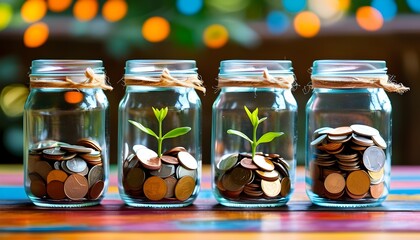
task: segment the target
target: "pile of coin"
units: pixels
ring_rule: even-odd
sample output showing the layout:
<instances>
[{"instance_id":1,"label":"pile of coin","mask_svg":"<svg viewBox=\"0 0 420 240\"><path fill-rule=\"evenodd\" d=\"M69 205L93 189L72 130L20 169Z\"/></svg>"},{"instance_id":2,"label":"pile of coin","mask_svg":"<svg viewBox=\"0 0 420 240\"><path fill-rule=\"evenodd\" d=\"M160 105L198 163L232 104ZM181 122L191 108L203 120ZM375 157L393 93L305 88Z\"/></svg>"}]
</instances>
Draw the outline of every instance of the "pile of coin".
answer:
<instances>
[{"instance_id":1,"label":"pile of coin","mask_svg":"<svg viewBox=\"0 0 420 240\"><path fill-rule=\"evenodd\" d=\"M343 201L364 199L374 200L379 198L383 195L384 189L384 185L386 156L384 150L388 146L377 129L366 125L355 124L350 126L344 126L335 128L325 127L315 130L313 134L313 140L310 145L313 153L313 159L310 163L310 175L312 179L312 192L316 194L320 197L336 200L343 200Z\"/></svg>"},{"instance_id":2,"label":"pile of coin","mask_svg":"<svg viewBox=\"0 0 420 240\"><path fill-rule=\"evenodd\" d=\"M69 144L52 140L45 141L35 144L33 148L29 149L29 154L27 166L28 170L28 177L30 181L30 191L35 197L53 201L64 201L69 202L73 201L96 200L100 198L104 192L105 182L105 176L101 154L102 150L99 144L94 140L83 138L74 145Z\"/></svg>"},{"instance_id":3,"label":"pile of coin","mask_svg":"<svg viewBox=\"0 0 420 240\"><path fill-rule=\"evenodd\" d=\"M154 201L169 202L179 201L183 202L189 199L198 188L197 174L198 164L197 160L183 147L176 147L166 152L159 157L157 153L150 149L142 145L133 145L133 152L123 161L123 187L125 192L129 197L137 199L140 201Z\"/></svg>"},{"instance_id":4,"label":"pile of coin","mask_svg":"<svg viewBox=\"0 0 420 240\"><path fill-rule=\"evenodd\" d=\"M227 199L238 201L242 200L247 201L264 201L268 199L279 199L287 196L290 192L291 184L289 172L290 166L286 161L277 154L270 154L256 153L254 157L248 153L242 153L238 154L228 154L221 157L216 166L215 182L218 192Z\"/></svg>"}]
</instances>

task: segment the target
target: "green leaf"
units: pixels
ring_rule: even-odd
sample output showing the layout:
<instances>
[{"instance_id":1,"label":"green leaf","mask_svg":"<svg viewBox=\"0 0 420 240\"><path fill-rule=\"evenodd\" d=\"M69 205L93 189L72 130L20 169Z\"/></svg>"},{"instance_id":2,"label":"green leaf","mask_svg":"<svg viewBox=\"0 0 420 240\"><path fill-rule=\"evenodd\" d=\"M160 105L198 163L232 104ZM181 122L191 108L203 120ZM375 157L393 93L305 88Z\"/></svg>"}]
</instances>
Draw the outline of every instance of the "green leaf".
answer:
<instances>
[{"instance_id":1,"label":"green leaf","mask_svg":"<svg viewBox=\"0 0 420 240\"><path fill-rule=\"evenodd\" d=\"M258 124L259 124L267 119L267 117L265 117L263 118L258 120Z\"/></svg>"},{"instance_id":2,"label":"green leaf","mask_svg":"<svg viewBox=\"0 0 420 240\"><path fill-rule=\"evenodd\" d=\"M250 142L251 144L254 142L243 133L239 131L230 129L226 132L229 134L231 134L239 136Z\"/></svg>"},{"instance_id":3,"label":"green leaf","mask_svg":"<svg viewBox=\"0 0 420 240\"><path fill-rule=\"evenodd\" d=\"M252 124L252 115L248 108L245 106L244 107L244 108L249 118L249 119L251 122Z\"/></svg>"},{"instance_id":4,"label":"green leaf","mask_svg":"<svg viewBox=\"0 0 420 240\"><path fill-rule=\"evenodd\" d=\"M168 111L168 107L164 107L166 108L162 108L160 111L160 121L162 121L166 118Z\"/></svg>"},{"instance_id":5,"label":"green leaf","mask_svg":"<svg viewBox=\"0 0 420 240\"><path fill-rule=\"evenodd\" d=\"M152 130L151 129L144 126L142 124L132 120L128 120L129 122L138 128L142 131L146 133L155 137L156 138L158 138L157 134Z\"/></svg>"},{"instance_id":6,"label":"green leaf","mask_svg":"<svg viewBox=\"0 0 420 240\"><path fill-rule=\"evenodd\" d=\"M279 137L285 133L282 132L268 132L266 133L262 136L261 136L257 142L257 144L263 143L267 143L272 141L274 138Z\"/></svg>"},{"instance_id":7,"label":"green leaf","mask_svg":"<svg viewBox=\"0 0 420 240\"><path fill-rule=\"evenodd\" d=\"M152 109L157 120L160 121L160 111L156 108L152 107Z\"/></svg>"},{"instance_id":8,"label":"green leaf","mask_svg":"<svg viewBox=\"0 0 420 240\"><path fill-rule=\"evenodd\" d=\"M189 132L192 129L189 127L178 127L180 128L176 128L166 133L162 138L162 139L173 138L183 135Z\"/></svg>"},{"instance_id":9,"label":"green leaf","mask_svg":"<svg viewBox=\"0 0 420 240\"><path fill-rule=\"evenodd\" d=\"M253 126L257 126L259 121L258 116L258 108L256 108L252 113L252 124Z\"/></svg>"}]
</instances>

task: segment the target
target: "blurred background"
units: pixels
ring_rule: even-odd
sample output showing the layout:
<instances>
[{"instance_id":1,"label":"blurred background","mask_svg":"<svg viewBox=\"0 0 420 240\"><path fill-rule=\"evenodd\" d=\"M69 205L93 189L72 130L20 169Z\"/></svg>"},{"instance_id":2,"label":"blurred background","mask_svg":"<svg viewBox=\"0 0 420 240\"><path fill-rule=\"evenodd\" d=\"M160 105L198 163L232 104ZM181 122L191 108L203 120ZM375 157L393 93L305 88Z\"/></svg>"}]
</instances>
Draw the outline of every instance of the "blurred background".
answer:
<instances>
[{"instance_id":1,"label":"blurred background","mask_svg":"<svg viewBox=\"0 0 420 240\"><path fill-rule=\"evenodd\" d=\"M206 95L199 93L203 103L203 163L210 163L210 152L211 106L217 94L215 90L219 61L227 59L245 59L292 60L299 86L294 92L299 108L299 126L298 163L303 164L304 159L305 105L311 94L302 91L310 80L309 69L315 59L359 59L386 60L388 67L388 73L395 76L394 80L412 88L405 94L388 93L393 105L393 164L408 165L419 164L420 130L419 122L420 82L420 0L173 0L0 0L0 163L22 163L22 111L28 92L28 74L32 59L99 59L104 61L106 71L114 90L106 93L111 105L111 163L116 163L117 135L117 106L125 90L121 81L124 71L125 61L131 59L192 59L197 61L198 69L207 89Z\"/></svg>"}]
</instances>

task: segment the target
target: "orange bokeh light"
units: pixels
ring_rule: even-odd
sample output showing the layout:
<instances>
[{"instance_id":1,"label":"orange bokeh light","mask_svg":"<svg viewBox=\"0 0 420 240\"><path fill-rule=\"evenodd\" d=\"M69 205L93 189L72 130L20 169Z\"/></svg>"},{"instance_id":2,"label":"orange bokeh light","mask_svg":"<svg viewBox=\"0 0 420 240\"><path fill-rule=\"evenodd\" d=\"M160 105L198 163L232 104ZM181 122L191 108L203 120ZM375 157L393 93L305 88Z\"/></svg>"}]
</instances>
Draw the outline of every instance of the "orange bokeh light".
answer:
<instances>
[{"instance_id":1,"label":"orange bokeh light","mask_svg":"<svg viewBox=\"0 0 420 240\"><path fill-rule=\"evenodd\" d=\"M24 44L27 47L31 48L35 48L40 46L44 44L48 38L49 32L49 30L48 25L42 22L38 22L40 23L35 23L30 26L25 30L23 38Z\"/></svg>"},{"instance_id":2,"label":"orange bokeh light","mask_svg":"<svg viewBox=\"0 0 420 240\"><path fill-rule=\"evenodd\" d=\"M228 42L229 36L228 30L222 25L218 24L213 24L206 28L203 34L203 40L205 45L210 48L220 48L222 47Z\"/></svg>"},{"instance_id":3,"label":"orange bokeh light","mask_svg":"<svg viewBox=\"0 0 420 240\"><path fill-rule=\"evenodd\" d=\"M72 2L72 0L48 0L47 2L48 6L48 9L54 12L61 12L69 8Z\"/></svg>"},{"instance_id":4,"label":"orange bokeh light","mask_svg":"<svg viewBox=\"0 0 420 240\"><path fill-rule=\"evenodd\" d=\"M319 30L320 30L321 24L319 17L315 14L309 11L303 11L296 15L293 22L295 31L301 36L304 37L308 38L313 37L318 34Z\"/></svg>"},{"instance_id":5,"label":"orange bokeh light","mask_svg":"<svg viewBox=\"0 0 420 240\"><path fill-rule=\"evenodd\" d=\"M368 6L364 6L359 8L356 13L356 20L360 27L368 31L376 31L380 29L383 25L384 20L382 14L376 9L372 7Z\"/></svg>"},{"instance_id":6,"label":"orange bokeh light","mask_svg":"<svg viewBox=\"0 0 420 240\"><path fill-rule=\"evenodd\" d=\"M47 5L45 1L43 0L26 0L28 1L24 2L21 8L21 15L22 19L26 22L31 23L41 20L46 14L47 10Z\"/></svg>"},{"instance_id":7,"label":"orange bokeh light","mask_svg":"<svg viewBox=\"0 0 420 240\"><path fill-rule=\"evenodd\" d=\"M64 98L67 103L74 104L80 103L83 99L83 94L81 92L75 91L70 91L72 92L67 92L64 94Z\"/></svg>"},{"instance_id":8,"label":"orange bokeh light","mask_svg":"<svg viewBox=\"0 0 420 240\"><path fill-rule=\"evenodd\" d=\"M120 20L126 16L128 8L125 0L109 0L104 3L102 10L102 14L105 20L109 21L110 22L115 22Z\"/></svg>"},{"instance_id":9,"label":"orange bokeh light","mask_svg":"<svg viewBox=\"0 0 420 240\"><path fill-rule=\"evenodd\" d=\"M98 10L98 4L97 0L78 0L75 4L73 9L73 13L76 19L80 21L89 21L93 19L97 14Z\"/></svg>"},{"instance_id":10,"label":"orange bokeh light","mask_svg":"<svg viewBox=\"0 0 420 240\"><path fill-rule=\"evenodd\" d=\"M152 42L160 42L164 40L169 36L170 30L170 25L168 21L164 18L156 16L155 16L146 20L144 23L141 31L143 36L147 41Z\"/></svg>"}]
</instances>

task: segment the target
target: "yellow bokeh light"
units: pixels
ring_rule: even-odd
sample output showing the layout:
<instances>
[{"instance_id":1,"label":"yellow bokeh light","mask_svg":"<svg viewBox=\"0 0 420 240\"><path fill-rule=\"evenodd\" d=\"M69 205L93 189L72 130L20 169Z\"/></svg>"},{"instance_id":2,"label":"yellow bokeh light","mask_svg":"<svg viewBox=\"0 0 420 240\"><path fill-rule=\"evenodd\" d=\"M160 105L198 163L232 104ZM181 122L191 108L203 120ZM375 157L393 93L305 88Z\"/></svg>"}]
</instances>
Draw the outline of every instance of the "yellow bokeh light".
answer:
<instances>
[{"instance_id":1,"label":"yellow bokeh light","mask_svg":"<svg viewBox=\"0 0 420 240\"><path fill-rule=\"evenodd\" d=\"M47 0L48 8L51 11L56 12L60 12L64 11L69 8L72 2L72 0Z\"/></svg>"},{"instance_id":2,"label":"yellow bokeh light","mask_svg":"<svg viewBox=\"0 0 420 240\"><path fill-rule=\"evenodd\" d=\"M351 0L338 0L339 5L338 6L341 11L346 11L350 8Z\"/></svg>"},{"instance_id":3,"label":"yellow bokeh light","mask_svg":"<svg viewBox=\"0 0 420 240\"><path fill-rule=\"evenodd\" d=\"M142 30L141 28L142 35L147 41L152 42L160 42L164 40L169 36L170 30L170 25L168 21L164 18L158 16L154 16L146 20L143 25Z\"/></svg>"},{"instance_id":4,"label":"yellow bokeh light","mask_svg":"<svg viewBox=\"0 0 420 240\"><path fill-rule=\"evenodd\" d=\"M321 24L319 17L315 14L311 12L307 11L303 11L296 15L293 22L295 31L301 36L304 37L308 38L313 37L318 34L319 30L320 30Z\"/></svg>"},{"instance_id":5,"label":"yellow bokeh light","mask_svg":"<svg viewBox=\"0 0 420 240\"><path fill-rule=\"evenodd\" d=\"M210 48L220 48L222 47L228 42L229 36L228 30L222 25L218 24L213 24L206 28L203 34L203 40L205 45Z\"/></svg>"},{"instance_id":6,"label":"yellow bokeh light","mask_svg":"<svg viewBox=\"0 0 420 240\"><path fill-rule=\"evenodd\" d=\"M24 2L21 8L21 15L22 19L26 22L31 23L41 20L46 14L47 10L47 5L45 1L43 0L26 0L28 1Z\"/></svg>"},{"instance_id":7,"label":"yellow bokeh light","mask_svg":"<svg viewBox=\"0 0 420 240\"><path fill-rule=\"evenodd\" d=\"M13 10L10 4L6 3L0 3L0 31L6 28L9 24L13 16Z\"/></svg>"},{"instance_id":8,"label":"yellow bokeh light","mask_svg":"<svg viewBox=\"0 0 420 240\"><path fill-rule=\"evenodd\" d=\"M17 117L22 115L24 109L24 105L27 97L29 93L29 89L25 86L21 84L14 84L7 86L1 91L0 98L0 106L6 116L11 117Z\"/></svg>"},{"instance_id":9,"label":"yellow bokeh light","mask_svg":"<svg viewBox=\"0 0 420 240\"><path fill-rule=\"evenodd\" d=\"M97 0L76 0L78 1L74 4L73 13L73 14L77 20L82 21L89 21L91 20L97 15L99 6Z\"/></svg>"},{"instance_id":10,"label":"yellow bokeh light","mask_svg":"<svg viewBox=\"0 0 420 240\"><path fill-rule=\"evenodd\" d=\"M30 26L25 30L23 39L24 43L25 46L31 48L35 48L40 46L44 44L48 38L49 33L49 29L47 25L45 23L39 22L40 23L35 23Z\"/></svg>"},{"instance_id":11,"label":"yellow bokeh light","mask_svg":"<svg viewBox=\"0 0 420 240\"><path fill-rule=\"evenodd\" d=\"M126 16L128 8L125 0L108 0L103 6L102 10L102 14L105 20L106 20L110 22L114 22L118 21L122 19Z\"/></svg>"},{"instance_id":12,"label":"yellow bokeh light","mask_svg":"<svg viewBox=\"0 0 420 240\"><path fill-rule=\"evenodd\" d=\"M360 27L368 31L376 31L380 29L383 25L384 20L382 14L376 9L372 7L368 6L364 6L359 8L356 13L356 20Z\"/></svg>"}]
</instances>

